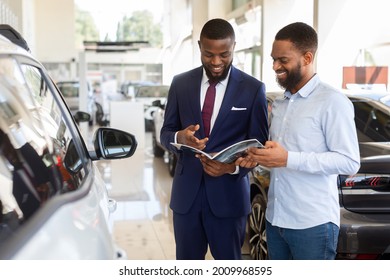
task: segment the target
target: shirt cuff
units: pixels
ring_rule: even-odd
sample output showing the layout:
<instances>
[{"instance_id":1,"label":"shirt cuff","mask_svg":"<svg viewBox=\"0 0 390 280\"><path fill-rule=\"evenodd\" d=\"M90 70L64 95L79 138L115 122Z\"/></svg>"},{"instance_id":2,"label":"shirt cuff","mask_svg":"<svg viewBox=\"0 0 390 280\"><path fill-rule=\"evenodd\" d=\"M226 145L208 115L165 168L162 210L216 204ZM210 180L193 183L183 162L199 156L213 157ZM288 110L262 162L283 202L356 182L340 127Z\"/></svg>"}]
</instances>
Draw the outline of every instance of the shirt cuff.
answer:
<instances>
[{"instance_id":1,"label":"shirt cuff","mask_svg":"<svg viewBox=\"0 0 390 280\"><path fill-rule=\"evenodd\" d=\"M232 173L229 174L234 175L235 175L239 173L239 166L236 166L236 170Z\"/></svg>"},{"instance_id":2,"label":"shirt cuff","mask_svg":"<svg viewBox=\"0 0 390 280\"><path fill-rule=\"evenodd\" d=\"M177 144L177 136L178 132L177 131L174 135L174 143Z\"/></svg>"},{"instance_id":3,"label":"shirt cuff","mask_svg":"<svg viewBox=\"0 0 390 280\"><path fill-rule=\"evenodd\" d=\"M300 165L300 152L294 152L288 151L287 166L285 166L291 169L298 170L298 169Z\"/></svg>"}]
</instances>

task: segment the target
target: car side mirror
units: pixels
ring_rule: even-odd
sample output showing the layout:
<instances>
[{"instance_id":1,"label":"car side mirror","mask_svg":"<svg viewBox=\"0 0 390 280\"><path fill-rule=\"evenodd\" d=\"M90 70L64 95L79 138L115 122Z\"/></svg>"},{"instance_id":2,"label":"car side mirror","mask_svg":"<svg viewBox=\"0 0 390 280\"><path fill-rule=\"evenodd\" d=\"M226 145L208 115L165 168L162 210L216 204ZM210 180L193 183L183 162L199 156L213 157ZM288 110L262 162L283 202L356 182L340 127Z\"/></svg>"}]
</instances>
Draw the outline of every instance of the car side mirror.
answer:
<instances>
[{"instance_id":1,"label":"car side mirror","mask_svg":"<svg viewBox=\"0 0 390 280\"><path fill-rule=\"evenodd\" d=\"M138 144L135 136L127 132L111 128L103 127L97 129L93 138L94 148L94 153L90 151L90 156L92 160L105 159L120 159L127 158L132 156L136 150Z\"/></svg>"},{"instance_id":2,"label":"car side mirror","mask_svg":"<svg viewBox=\"0 0 390 280\"><path fill-rule=\"evenodd\" d=\"M77 124L81 123L82 122L88 122L91 118L90 114L86 112L81 111L77 111L73 116L74 119Z\"/></svg>"},{"instance_id":3,"label":"car side mirror","mask_svg":"<svg viewBox=\"0 0 390 280\"><path fill-rule=\"evenodd\" d=\"M152 106L157 107L164 109L165 105L160 102L162 101L158 99L153 101L152 102Z\"/></svg>"},{"instance_id":4,"label":"car side mirror","mask_svg":"<svg viewBox=\"0 0 390 280\"><path fill-rule=\"evenodd\" d=\"M156 100L152 101L152 106L159 107L162 105L160 100Z\"/></svg>"}]
</instances>

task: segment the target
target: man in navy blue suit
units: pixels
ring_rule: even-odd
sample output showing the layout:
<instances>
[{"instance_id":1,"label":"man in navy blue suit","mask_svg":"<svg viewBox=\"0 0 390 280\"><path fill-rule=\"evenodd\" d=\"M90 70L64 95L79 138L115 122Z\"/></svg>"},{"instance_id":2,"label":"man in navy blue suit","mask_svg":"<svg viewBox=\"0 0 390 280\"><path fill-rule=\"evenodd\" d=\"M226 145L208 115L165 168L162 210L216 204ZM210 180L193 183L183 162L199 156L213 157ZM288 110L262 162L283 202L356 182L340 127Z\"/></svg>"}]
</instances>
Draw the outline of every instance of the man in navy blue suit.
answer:
<instances>
[{"instance_id":1,"label":"man in navy blue suit","mask_svg":"<svg viewBox=\"0 0 390 280\"><path fill-rule=\"evenodd\" d=\"M260 81L232 66L235 44L235 33L231 25L224 19L211 19L203 26L198 43L200 49L202 66L178 75L174 77L170 87L163 126L161 130L161 142L166 148L177 153L178 157L172 188L170 206L173 211L173 220L177 259L205 259L208 247L214 259L241 259L241 248L244 241L247 216L250 212L250 195L248 175L249 169L238 167L235 163L227 164L211 160L206 157L187 152L178 151L170 142L189 145L209 153L215 153L235 143L246 139L255 138L264 144L268 137L267 103L265 95L265 85ZM211 117L210 132L207 136L202 119L202 109L208 86L216 82L216 94Z\"/></svg>"}]
</instances>

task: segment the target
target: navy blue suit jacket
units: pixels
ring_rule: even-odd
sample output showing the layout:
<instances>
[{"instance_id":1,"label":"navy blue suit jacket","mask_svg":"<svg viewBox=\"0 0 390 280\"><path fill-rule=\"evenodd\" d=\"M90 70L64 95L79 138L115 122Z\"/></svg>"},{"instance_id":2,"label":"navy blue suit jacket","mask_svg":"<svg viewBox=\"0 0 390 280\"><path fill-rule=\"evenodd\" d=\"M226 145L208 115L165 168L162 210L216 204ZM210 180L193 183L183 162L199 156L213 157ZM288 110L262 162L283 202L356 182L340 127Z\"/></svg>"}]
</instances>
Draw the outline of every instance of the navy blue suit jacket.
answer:
<instances>
[{"instance_id":1,"label":"navy blue suit jacket","mask_svg":"<svg viewBox=\"0 0 390 280\"><path fill-rule=\"evenodd\" d=\"M164 122L161 132L161 143L170 150L178 153L178 160L173 181L170 205L171 209L177 213L184 214L188 212L193 203L201 184L202 176L204 179L207 195L211 209L216 217L240 217L250 213L250 195L248 173L250 169L240 168L239 174L226 174L219 177L213 177L204 173L200 160L191 153L179 151L169 143L174 142L174 136L176 132L192 125L200 124L200 128L194 135L200 139L205 138L201 114L200 97L203 68L199 67L174 77L170 87L165 113ZM237 142L254 137L264 144L268 137L267 103L265 93L265 84L232 66L228 83L221 107L204 151L208 153L217 152Z\"/></svg>"}]
</instances>

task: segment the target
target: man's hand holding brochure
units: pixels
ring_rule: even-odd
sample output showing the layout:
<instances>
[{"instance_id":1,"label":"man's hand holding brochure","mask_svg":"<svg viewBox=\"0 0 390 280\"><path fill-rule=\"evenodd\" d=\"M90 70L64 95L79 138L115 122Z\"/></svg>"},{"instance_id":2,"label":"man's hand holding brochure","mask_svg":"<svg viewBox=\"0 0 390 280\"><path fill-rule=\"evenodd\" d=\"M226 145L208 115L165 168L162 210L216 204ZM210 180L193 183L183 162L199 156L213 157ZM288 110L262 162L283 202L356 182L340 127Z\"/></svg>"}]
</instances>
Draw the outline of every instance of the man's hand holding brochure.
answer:
<instances>
[{"instance_id":1,"label":"man's hand holding brochure","mask_svg":"<svg viewBox=\"0 0 390 280\"><path fill-rule=\"evenodd\" d=\"M244 140L236 143L230 146L215 154L208 154L203 151L187 145L175 143L170 143L178 149L184 151L188 151L192 152L196 154L202 154L213 160L215 160L224 163L231 163L241 156L245 155L247 149L251 147L264 148L264 146L256 139L247 139L249 140Z\"/></svg>"}]
</instances>

